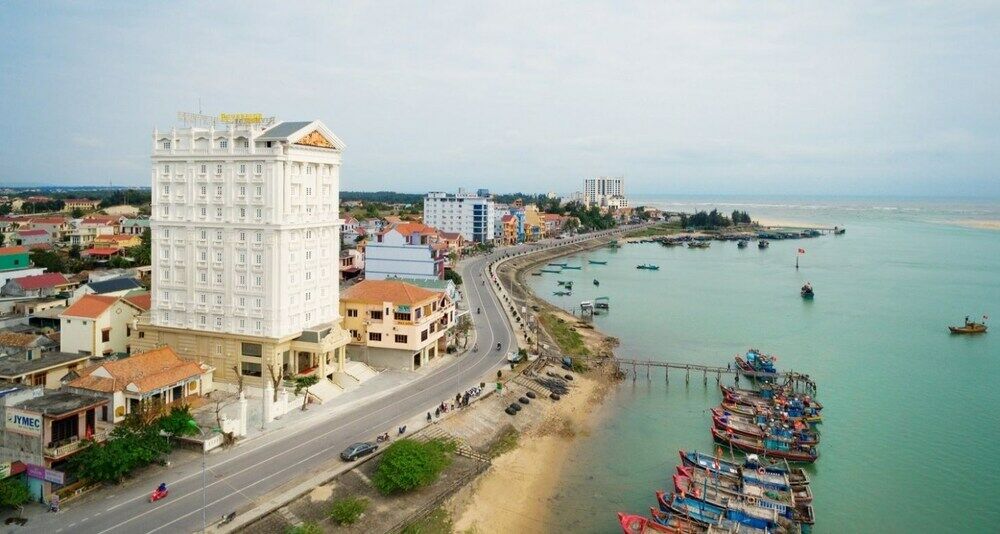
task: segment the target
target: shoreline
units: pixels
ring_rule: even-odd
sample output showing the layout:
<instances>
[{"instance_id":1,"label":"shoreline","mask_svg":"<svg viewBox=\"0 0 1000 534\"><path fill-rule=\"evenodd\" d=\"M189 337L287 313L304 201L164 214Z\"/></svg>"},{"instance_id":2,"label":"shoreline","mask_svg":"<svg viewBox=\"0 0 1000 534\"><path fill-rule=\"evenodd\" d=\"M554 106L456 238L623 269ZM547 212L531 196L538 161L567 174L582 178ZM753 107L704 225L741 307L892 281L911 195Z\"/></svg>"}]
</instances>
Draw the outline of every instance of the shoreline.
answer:
<instances>
[{"instance_id":1,"label":"shoreline","mask_svg":"<svg viewBox=\"0 0 1000 534\"><path fill-rule=\"evenodd\" d=\"M612 355L618 339L602 333L580 319L549 303L531 291L523 281L524 274L542 263L602 245L604 238L597 238L583 247L569 247L564 250L543 252L533 255L524 262L512 261L513 268L499 272L510 285L517 285L524 290L521 297L540 313L550 314L578 333L587 353L588 371L574 374L577 378L570 393L552 406L542 421L521 434L516 447L494 459L492 467L480 476L470 485L451 498L446 506L454 521L453 531L496 532L529 532L548 531L553 507L550 502L559 496L559 489L570 455L568 449L577 446L600 422L595 414L605 412L599 409L617 382L609 367L602 365L604 357ZM557 346L550 333L543 331L548 343Z\"/></svg>"}]
</instances>

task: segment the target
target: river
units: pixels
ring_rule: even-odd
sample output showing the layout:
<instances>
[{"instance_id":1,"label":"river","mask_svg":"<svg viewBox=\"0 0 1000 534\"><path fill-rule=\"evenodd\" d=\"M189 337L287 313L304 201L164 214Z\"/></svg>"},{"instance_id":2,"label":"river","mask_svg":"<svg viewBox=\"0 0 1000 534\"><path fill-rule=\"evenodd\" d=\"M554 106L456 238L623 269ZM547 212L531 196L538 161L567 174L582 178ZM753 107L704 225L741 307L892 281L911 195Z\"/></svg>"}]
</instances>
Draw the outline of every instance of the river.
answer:
<instances>
[{"instance_id":1,"label":"river","mask_svg":"<svg viewBox=\"0 0 1000 534\"><path fill-rule=\"evenodd\" d=\"M779 356L779 367L808 373L818 382L818 398L825 405L820 458L811 470L817 523L812 532L995 532L1000 522L1000 469L993 458L1000 439L1000 330L977 336L952 336L945 327L1000 310L1000 231L990 229L1000 217L1000 201L893 199L645 197L632 202L688 212L696 209L747 210L755 218L847 227L847 235L772 242L770 249L737 249L735 243L714 242L709 249L666 248L656 244L633 244L567 257L584 269L527 277L537 294L566 309L598 296L610 296L611 312L594 319L598 329L622 339L617 353L623 357L724 365L751 346ZM708 409L719 404L720 395L711 376L706 388L698 374L686 386L681 372L672 372L667 384L660 369L647 380L642 370L638 381L624 380L603 407L602 424L570 451L571 467L564 473L560 493L552 501L555 525L578 532L614 532L616 510L647 514L658 489L669 490L678 449L713 450ZM575 281L573 296L555 297L556 279ZM814 284L816 299L804 302L797 291L806 280ZM660 265L659 271L636 270L642 262ZM794 258L799 247L805 250L797 271ZM608 261L607 265L588 265L589 260Z\"/></svg>"}]
</instances>

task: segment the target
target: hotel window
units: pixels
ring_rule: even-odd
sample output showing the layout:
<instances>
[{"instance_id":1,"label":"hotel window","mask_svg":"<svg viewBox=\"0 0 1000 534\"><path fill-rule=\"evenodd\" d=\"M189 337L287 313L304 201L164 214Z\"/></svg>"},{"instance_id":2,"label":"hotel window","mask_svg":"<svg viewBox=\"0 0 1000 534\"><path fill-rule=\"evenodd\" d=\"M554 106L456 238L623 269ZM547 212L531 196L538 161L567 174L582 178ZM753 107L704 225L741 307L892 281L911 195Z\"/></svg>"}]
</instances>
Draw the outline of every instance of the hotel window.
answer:
<instances>
[{"instance_id":1,"label":"hotel window","mask_svg":"<svg viewBox=\"0 0 1000 534\"><path fill-rule=\"evenodd\" d=\"M307 230L305 236L306 239L311 239L312 237L312 232L311 230Z\"/></svg>"},{"instance_id":2,"label":"hotel window","mask_svg":"<svg viewBox=\"0 0 1000 534\"><path fill-rule=\"evenodd\" d=\"M410 321L411 319L411 314L409 313L398 312L394 312L394 319L398 321Z\"/></svg>"},{"instance_id":3,"label":"hotel window","mask_svg":"<svg viewBox=\"0 0 1000 534\"><path fill-rule=\"evenodd\" d=\"M260 298L255 298L254 303L256 308L260 309L262 306L262 299Z\"/></svg>"},{"instance_id":4,"label":"hotel window","mask_svg":"<svg viewBox=\"0 0 1000 534\"><path fill-rule=\"evenodd\" d=\"M221 230L217 230L216 233L216 240L218 241L222 241L223 239L223 233Z\"/></svg>"},{"instance_id":5,"label":"hotel window","mask_svg":"<svg viewBox=\"0 0 1000 534\"><path fill-rule=\"evenodd\" d=\"M207 297L206 295L202 293L203 294L199 294L199 300L202 304L206 303Z\"/></svg>"},{"instance_id":6,"label":"hotel window","mask_svg":"<svg viewBox=\"0 0 1000 534\"><path fill-rule=\"evenodd\" d=\"M258 320L256 321L255 322L255 328L258 332L259 331L262 329L262 321Z\"/></svg>"},{"instance_id":7,"label":"hotel window","mask_svg":"<svg viewBox=\"0 0 1000 534\"><path fill-rule=\"evenodd\" d=\"M216 317L215 322L215 326L217 329L221 329L222 327L222 318L220 317Z\"/></svg>"},{"instance_id":8,"label":"hotel window","mask_svg":"<svg viewBox=\"0 0 1000 534\"><path fill-rule=\"evenodd\" d=\"M257 196L261 196L262 194L262 186L256 186L255 189L255 195Z\"/></svg>"},{"instance_id":9,"label":"hotel window","mask_svg":"<svg viewBox=\"0 0 1000 534\"><path fill-rule=\"evenodd\" d=\"M311 187L307 187L305 188L306 196L312 196L312 189Z\"/></svg>"},{"instance_id":10,"label":"hotel window","mask_svg":"<svg viewBox=\"0 0 1000 534\"><path fill-rule=\"evenodd\" d=\"M246 256L244 252L240 252L238 255L238 263L243 265L246 261Z\"/></svg>"},{"instance_id":11,"label":"hotel window","mask_svg":"<svg viewBox=\"0 0 1000 534\"><path fill-rule=\"evenodd\" d=\"M219 142L219 148L226 149L224 148L228 148L228 140L226 139L220 139Z\"/></svg>"},{"instance_id":12,"label":"hotel window","mask_svg":"<svg viewBox=\"0 0 1000 534\"><path fill-rule=\"evenodd\" d=\"M239 328L243 329L244 327L245 329L245 319L241 319L243 318L239 319Z\"/></svg>"},{"instance_id":13,"label":"hotel window","mask_svg":"<svg viewBox=\"0 0 1000 534\"><path fill-rule=\"evenodd\" d=\"M381 333L377 333L371 332L369 334L369 340L372 341L380 342L381 340Z\"/></svg>"},{"instance_id":14,"label":"hotel window","mask_svg":"<svg viewBox=\"0 0 1000 534\"><path fill-rule=\"evenodd\" d=\"M169 322L170 319L170 315L168 311L163 311L162 313L163 319L165 322Z\"/></svg>"},{"instance_id":15,"label":"hotel window","mask_svg":"<svg viewBox=\"0 0 1000 534\"><path fill-rule=\"evenodd\" d=\"M428 338L428 329L427 331L426 329L421 332L421 341L426 341Z\"/></svg>"},{"instance_id":16,"label":"hotel window","mask_svg":"<svg viewBox=\"0 0 1000 534\"><path fill-rule=\"evenodd\" d=\"M358 309L348 308L347 311L347 317L358 317Z\"/></svg>"},{"instance_id":17,"label":"hotel window","mask_svg":"<svg viewBox=\"0 0 1000 534\"><path fill-rule=\"evenodd\" d=\"M207 254L205 250L200 250L199 253L199 260L203 262L207 260Z\"/></svg>"},{"instance_id":18,"label":"hotel window","mask_svg":"<svg viewBox=\"0 0 1000 534\"><path fill-rule=\"evenodd\" d=\"M240 164L239 169L239 173L241 174L245 174L246 172L246 165L244 164Z\"/></svg>"},{"instance_id":19,"label":"hotel window","mask_svg":"<svg viewBox=\"0 0 1000 534\"><path fill-rule=\"evenodd\" d=\"M221 218L223 215L223 209L221 208L216 208L216 216L217 218Z\"/></svg>"},{"instance_id":20,"label":"hotel window","mask_svg":"<svg viewBox=\"0 0 1000 534\"><path fill-rule=\"evenodd\" d=\"M262 263L262 254L257 253L256 255L255 253L255 264L257 265L261 265Z\"/></svg>"},{"instance_id":21,"label":"hotel window","mask_svg":"<svg viewBox=\"0 0 1000 534\"><path fill-rule=\"evenodd\" d=\"M215 256L215 261L218 262L222 262L223 260L223 255L221 251L216 251Z\"/></svg>"},{"instance_id":22,"label":"hotel window","mask_svg":"<svg viewBox=\"0 0 1000 534\"><path fill-rule=\"evenodd\" d=\"M261 174L262 172L262 164L256 164L255 167L255 173L257 174Z\"/></svg>"},{"instance_id":23,"label":"hotel window","mask_svg":"<svg viewBox=\"0 0 1000 534\"><path fill-rule=\"evenodd\" d=\"M163 167L163 171L165 174L169 174L170 170L170 166L169 164L165 164Z\"/></svg>"},{"instance_id":24,"label":"hotel window","mask_svg":"<svg viewBox=\"0 0 1000 534\"><path fill-rule=\"evenodd\" d=\"M215 195L219 197L221 197L223 194L223 187L221 186L217 186L216 189Z\"/></svg>"},{"instance_id":25,"label":"hotel window","mask_svg":"<svg viewBox=\"0 0 1000 534\"><path fill-rule=\"evenodd\" d=\"M221 164L217 164L216 167L216 174L220 174L220 176L223 172L223 165Z\"/></svg>"},{"instance_id":26,"label":"hotel window","mask_svg":"<svg viewBox=\"0 0 1000 534\"><path fill-rule=\"evenodd\" d=\"M244 208L240 208L240 216L241 218L245 218L246 216L246 209Z\"/></svg>"},{"instance_id":27,"label":"hotel window","mask_svg":"<svg viewBox=\"0 0 1000 534\"><path fill-rule=\"evenodd\" d=\"M257 287L261 287L262 285L262 277L258 275L259 276L255 276L255 286Z\"/></svg>"},{"instance_id":28,"label":"hotel window","mask_svg":"<svg viewBox=\"0 0 1000 534\"><path fill-rule=\"evenodd\" d=\"M383 312L380 310L374 310L369 312L370 318L374 320L381 320L383 317Z\"/></svg>"},{"instance_id":29,"label":"hotel window","mask_svg":"<svg viewBox=\"0 0 1000 534\"><path fill-rule=\"evenodd\" d=\"M262 377L262 370L261 364L257 363L249 362L241 362L241 374L247 376Z\"/></svg>"},{"instance_id":30,"label":"hotel window","mask_svg":"<svg viewBox=\"0 0 1000 534\"><path fill-rule=\"evenodd\" d=\"M170 236L169 228L165 228L163 231L163 237L165 238L169 238Z\"/></svg>"},{"instance_id":31,"label":"hotel window","mask_svg":"<svg viewBox=\"0 0 1000 534\"><path fill-rule=\"evenodd\" d=\"M247 343L243 342L245 343L241 343L241 354L242 356L258 358L262 357L262 345L253 343Z\"/></svg>"},{"instance_id":32,"label":"hotel window","mask_svg":"<svg viewBox=\"0 0 1000 534\"><path fill-rule=\"evenodd\" d=\"M240 232L239 235L239 239L241 242L245 242L246 240L246 233L244 232Z\"/></svg>"},{"instance_id":33,"label":"hotel window","mask_svg":"<svg viewBox=\"0 0 1000 534\"><path fill-rule=\"evenodd\" d=\"M162 141L162 148L165 149L170 149L171 147L171 141L169 140L166 140Z\"/></svg>"},{"instance_id":34,"label":"hotel window","mask_svg":"<svg viewBox=\"0 0 1000 534\"><path fill-rule=\"evenodd\" d=\"M164 184L163 187L163 194L168 195L169 195L170 191L170 187L169 184Z\"/></svg>"},{"instance_id":35,"label":"hotel window","mask_svg":"<svg viewBox=\"0 0 1000 534\"><path fill-rule=\"evenodd\" d=\"M200 239L203 240L207 239L207 231L205 230L201 230L199 236L200 234Z\"/></svg>"},{"instance_id":36,"label":"hotel window","mask_svg":"<svg viewBox=\"0 0 1000 534\"><path fill-rule=\"evenodd\" d=\"M307 260L311 260L312 256L312 252L311 250L307 250L306 252L305 250L305 259Z\"/></svg>"},{"instance_id":37,"label":"hotel window","mask_svg":"<svg viewBox=\"0 0 1000 534\"><path fill-rule=\"evenodd\" d=\"M262 242L262 233L260 232L256 232L255 237L255 241L258 243Z\"/></svg>"},{"instance_id":38,"label":"hotel window","mask_svg":"<svg viewBox=\"0 0 1000 534\"><path fill-rule=\"evenodd\" d=\"M200 195L204 196L207 195L207 187L205 186L200 186Z\"/></svg>"},{"instance_id":39,"label":"hotel window","mask_svg":"<svg viewBox=\"0 0 1000 534\"><path fill-rule=\"evenodd\" d=\"M249 141L247 140L243 140L242 143L242 147L245 148L249 148Z\"/></svg>"},{"instance_id":40,"label":"hotel window","mask_svg":"<svg viewBox=\"0 0 1000 534\"><path fill-rule=\"evenodd\" d=\"M201 207L200 210L200 216L202 217L206 217L207 215L207 208L203 207Z\"/></svg>"},{"instance_id":41,"label":"hotel window","mask_svg":"<svg viewBox=\"0 0 1000 534\"><path fill-rule=\"evenodd\" d=\"M353 338L358 338L358 332L359 331L351 329L353 330L349 330L350 336Z\"/></svg>"},{"instance_id":42,"label":"hotel window","mask_svg":"<svg viewBox=\"0 0 1000 534\"><path fill-rule=\"evenodd\" d=\"M311 321L311 312L306 312L305 315L305 319L307 322Z\"/></svg>"},{"instance_id":43,"label":"hotel window","mask_svg":"<svg viewBox=\"0 0 1000 534\"><path fill-rule=\"evenodd\" d=\"M394 339L396 343L400 343L403 344L407 343L408 336L404 335L396 334Z\"/></svg>"},{"instance_id":44,"label":"hotel window","mask_svg":"<svg viewBox=\"0 0 1000 534\"><path fill-rule=\"evenodd\" d=\"M216 344L216 354L222 354L223 350L223 348L221 344Z\"/></svg>"},{"instance_id":45,"label":"hotel window","mask_svg":"<svg viewBox=\"0 0 1000 534\"><path fill-rule=\"evenodd\" d=\"M312 279L312 273L311 271L307 271L305 274L305 280L308 281Z\"/></svg>"},{"instance_id":46,"label":"hotel window","mask_svg":"<svg viewBox=\"0 0 1000 534\"><path fill-rule=\"evenodd\" d=\"M163 259L169 259L169 248L165 247L161 249L161 254L160 254Z\"/></svg>"},{"instance_id":47,"label":"hotel window","mask_svg":"<svg viewBox=\"0 0 1000 534\"><path fill-rule=\"evenodd\" d=\"M216 294L215 297L215 304L221 306L223 303L223 299L222 295Z\"/></svg>"},{"instance_id":48,"label":"hotel window","mask_svg":"<svg viewBox=\"0 0 1000 534\"><path fill-rule=\"evenodd\" d=\"M255 211L255 217L258 219L262 218L262 209L260 208L256 208Z\"/></svg>"},{"instance_id":49,"label":"hotel window","mask_svg":"<svg viewBox=\"0 0 1000 534\"><path fill-rule=\"evenodd\" d=\"M308 302L309 301L311 300L311 292L307 291L304 296L304 300Z\"/></svg>"},{"instance_id":50,"label":"hotel window","mask_svg":"<svg viewBox=\"0 0 1000 534\"><path fill-rule=\"evenodd\" d=\"M240 196L245 196L246 194L246 187L244 186L240 186L239 191Z\"/></svg>"},{"instance_id":51,"label":"hotel window","mask_svg":"<svg viewBox=\"0 0 1000 534\"><path fill-rule=\"evenodd\" d=\"M312 174L313 169L312 166L306 166L306 174ZM308 189L307 190L308 192Z\"/></svg>"},{"instance_id":52,"label":"hotel window","mask_svg":"<svg viewBox=\"0 0 1000 534\"><path fill-rule=\"evenodd\" d=\"M206 174L207 172L207 165L203 164L201 165L200 166L200 173L202 174Z\"/></svg>"},{"instance_id":53,"label":"hotel window","mask_svg":"<svg viewBox=\"0 0 1000 534\"><path fill-rule=\"evenodd\" d=\"M200 271L199 274L199 281L202 283L207 283L207 273L204 271Z\"/></svg>"},{"instance_id":54,"label":"hotel window","mask_svg":"<svg viewBox=\"0 0 1000 534\"><path fill-rule=\"evenodd\" d=\"M223 277L222 273L216 273L215 276L215 284L219 285L223 284Z\"/></svg>"},{"instance_id":55,"label":"hotel window","mask_svg":"<svg viewBox=\"0 0 1000 534\"><path fill-rule=\"evenodd\" d=\"M201 326L205 326L207 323L207 319L205 315L200 315L199 318L199 323Z\"/></svg>"}]
</instances>

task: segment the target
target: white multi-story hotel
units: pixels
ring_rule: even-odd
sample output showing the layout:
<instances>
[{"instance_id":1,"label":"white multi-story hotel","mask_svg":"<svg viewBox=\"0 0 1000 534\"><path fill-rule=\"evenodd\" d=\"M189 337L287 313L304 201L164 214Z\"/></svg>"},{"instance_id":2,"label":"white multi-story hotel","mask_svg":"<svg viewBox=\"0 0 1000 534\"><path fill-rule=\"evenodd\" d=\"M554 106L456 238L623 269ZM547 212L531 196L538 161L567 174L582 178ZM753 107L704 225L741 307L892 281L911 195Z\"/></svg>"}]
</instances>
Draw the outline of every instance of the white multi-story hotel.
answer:
<instances>
[{"instance_id":1,"label":"white multi-story hotel","mask_svg":"<svg viewBox=\"0 0 1000 534\"><path fill-rule=\"evenodd\" d=\"M456 194L441 192L431 192L426 195L424 201L424 223L444 232L458 232L468 241L482 243L492 241L495 237L495 212L494 203L487 190L480 190L476 193L470 193L460 188Z\"/></svg>"},{"instance_id":2,"label":"white multi-story hotel","mask_svg":"<svg viewBox=\"0 0 1000 534\"><path fill-rule=\"evenodd\" d=\"M597 177L595 178L588 178L584 180L583 202L589 206L609 207L616 208L629 206L624 194L623 177Z\"/></svg>"},{"instance_id":3,"label":"white multi-story hotel","mask_svg":"<svg viewBox=\"0 0 1000 534\"><path fill-rule=\"evenodd\" d=\"M221 125L206 117L201 125L153 132L151 233L152 237L152 307L148 324L139 326L140 335L134 350L148 350L146 345L169 344L182 356L206 360L217 369L216 379L235 380L234 366L245 376L266 377L280 367L286 376L319 372L330 377L343 367L343 346L348 340L339 323L339 174L344 143L320 121L266 123L256 119Z\"/></svg>"}]
</instances>

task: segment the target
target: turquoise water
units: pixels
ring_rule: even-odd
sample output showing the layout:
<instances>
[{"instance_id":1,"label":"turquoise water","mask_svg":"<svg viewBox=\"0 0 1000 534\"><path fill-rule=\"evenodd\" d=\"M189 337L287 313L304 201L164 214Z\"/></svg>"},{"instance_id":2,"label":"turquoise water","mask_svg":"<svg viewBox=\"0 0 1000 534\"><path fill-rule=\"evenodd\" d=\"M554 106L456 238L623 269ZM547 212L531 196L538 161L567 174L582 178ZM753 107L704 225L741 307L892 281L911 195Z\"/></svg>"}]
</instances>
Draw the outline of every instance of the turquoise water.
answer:
<instances>
[{"instance_id":1,"label":"turquoise water","mask_svg":"<svg viewBox=\"0 0 1000 534\"><path fill-rule=\"evenodd\" d=\"M991 202L794 199L644 199L668 209L747 209L752 216L847 226L847 235L773 242L768 250L737 249L735 243L714 242L709 250L668 249L656 244L627 245L618 250L603 249L570 259L584 269L528 278L537 293L566 308L600 295L611 297L612 313L594 319L598 329L621 338L619 356L724 365L750 346L779 355L779 367L809 373L819 384L818 397L825 405L819 461L811 468L818 532L996 532L1000 523L1000 467L995 460L1000 431L1000 326L981 336L952 336L945 326L992 313L1000 317L1000 231L971 229L941 223L961 219L1000 219L1000 205ZM638 381L625 380L604 407L600 426L571 450L572 464L554 501L555 524L586 532L615 532L615 511L648 512L657 489L668 490L679 448L713 451L707 410L721 400L713 377L705 388L698 374L686 386L681 372L672 372L667 385L662 371L654 371L648 381L640 368ZM577 281L572 297L553 297L557 278ZM815 301L802 301L797 290L807 280L816 288ZM794 268L796 248L806 248L799 271ZM640 263L659 264L657 273L634 269ZM608 265L587 265L587 259L608 260Z\"/></svg>"}]
</instances>

